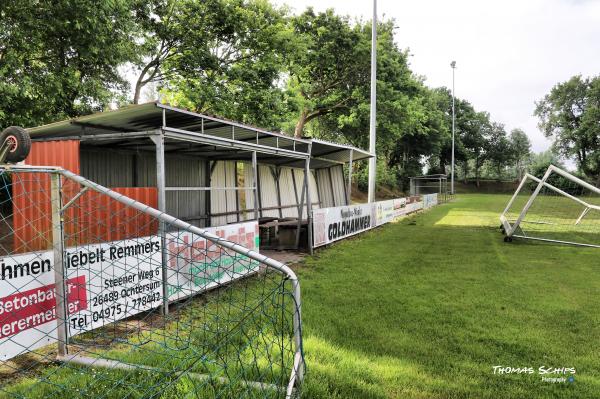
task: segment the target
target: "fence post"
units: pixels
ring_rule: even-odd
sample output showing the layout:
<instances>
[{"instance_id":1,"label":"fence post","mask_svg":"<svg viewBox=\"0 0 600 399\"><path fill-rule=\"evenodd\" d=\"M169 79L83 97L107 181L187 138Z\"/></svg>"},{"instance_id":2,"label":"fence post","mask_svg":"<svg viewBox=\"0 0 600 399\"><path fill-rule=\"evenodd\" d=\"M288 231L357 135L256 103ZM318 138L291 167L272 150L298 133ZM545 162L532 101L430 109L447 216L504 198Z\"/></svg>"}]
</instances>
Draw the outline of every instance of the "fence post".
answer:
<instances>
[{"instance_id":1,"label":"fence post","mask_svg":"<svg viewBox=\"0 0 600 399\"><path fill-rule=\"evenodd\" d=\"M65 356L68 352L67 343L68 335L67 312L67 304L64 263L64 244L63 223L61 211L62 206L61 195L61 176L55 172L50 174L51 182L51 202L52 224L52 241L53 245L55 285L56 295L56 301L55 305L57 324L58 352L58 356Z\"/></svg>"},{"instance_id":2,"label":"fence post","mask_svg":"<svg viewBox=\"0 0 600 399\"><path fill-rule=\"evenodd\" d=\"M162 130L156 135L150 137L155 144L156 150L156 165L157 181L158 203L158 210L166 214L166 193L165 189L166 185L164 139L163 132ZM169 297L168 274L166 240L166 225L162 219L159 223L159 235L161 239L162 274L163 298L162 310L165 317L169 312Z\"/></svg>"}]
</instances>

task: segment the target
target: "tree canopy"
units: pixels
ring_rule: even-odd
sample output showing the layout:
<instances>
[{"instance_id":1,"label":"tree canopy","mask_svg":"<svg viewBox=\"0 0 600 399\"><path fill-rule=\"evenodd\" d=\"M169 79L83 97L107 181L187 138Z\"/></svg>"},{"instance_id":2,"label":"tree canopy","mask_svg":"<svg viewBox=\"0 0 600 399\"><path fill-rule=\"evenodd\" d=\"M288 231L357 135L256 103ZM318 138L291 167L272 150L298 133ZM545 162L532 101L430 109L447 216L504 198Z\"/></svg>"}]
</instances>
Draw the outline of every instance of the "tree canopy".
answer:
<instances>
[{"instance_id":1,"label":"tree canopy","mask_svg":"<svg viewBox=\"0 0 600 399\"><path fill-rule=\"evenodd\" d=\"M85 114L102 109L110 102L124 97L129 85L119 71L119 67L136 59L135 44L136 32L133 20L135 16L131 0L118 0L107 2L98 2L90 0L79 0L76 7L69 0L60 0L49 2L30 0L17 1L3 1L0 6L0 97L2 101L0 108L0 126L17 125L30 126Z\"/></svg>"},{"instance_id":2,"label":"tree canopy","mask_svg":"<svg viewBox=\"0 0 600 399\"><path fill-rule=\"evenodd\" d=\"M11 125L31 126L106 109L111 104L139 103L150 87L162 102L300 136L321 137L366 148L369 143L371 21L352 20L329 10L318 12L310 8L296 15L265 0L115 0L99 2L89 0L40 2L36 0L9 0L0 4L0 127ZM378 177L387 184L400 185L408 176L425 172L446 173L450 168L452 141L452 93L445 87L428 87L425 78L411 71L409 51L396 40L396 22L385 18L377 24L377 133ZM591 175L599 173L597 148L600 87L598 80L577 77L553 90L537 107L547 136L557 137L555 147L562 154L579 156L581 166ZM523 130L513 130L509 138L503 125L494 122L488 112L477 110L467 99L455 98L456 123L455 156L465 178L472 175L478 180L482 173L492 169L499 179L510 170L523 171L529 159L530 145ZM366 178L365 165L360 164L354 172Z\"/></svg>"},{"instance_id":3,"label":"tree canopy","mask_svg":"<svg viewBox=\"0 0 600 399\"><path fill-rule=\"evenodd\" d=\"M558 154L567 158L575 158L579 168L587 177L600 180L600 76L592 78L583 78L578 74L567 81L557 84L543 99L536 103L535 115L540 119L539 126L546 136L554 139L553 148Z\"/></svg>"}]
</instances>

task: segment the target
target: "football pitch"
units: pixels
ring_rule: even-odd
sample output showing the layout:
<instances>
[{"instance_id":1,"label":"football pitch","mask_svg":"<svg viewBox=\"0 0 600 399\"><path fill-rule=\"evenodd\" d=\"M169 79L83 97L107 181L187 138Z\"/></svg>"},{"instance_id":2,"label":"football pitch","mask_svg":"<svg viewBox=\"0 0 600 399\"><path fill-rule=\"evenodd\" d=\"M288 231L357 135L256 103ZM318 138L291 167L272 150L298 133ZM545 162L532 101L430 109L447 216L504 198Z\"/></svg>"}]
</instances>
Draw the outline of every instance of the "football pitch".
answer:
<instances>
[{"instance_id":1,"label":"football pitch","mask_svg":"<svg viewBox=\"0 0 600 399\"><path fill-rule=\"evenodd\" d=\"M505 244L499 229L498 217L508 201L509 195L461 195L452 203L442 205L319 252L299 270L302 285L305 350L308 368L304 396L310 398L596 398L600 389L599 351L600 332L600 250L516 240Z\"/></svg>"},{"instance_id":2,"label":"football pitch","mask_svg":"<svg viewBox=\"0 0 600 399\"><path fill-rule=\"evenodd\" d=\"M452 203L444 204L318 251L295 268L301 280L304 347L307 369L302 398L597 398L600 391L600 349L600 249L568 246L521 240L505 243L499 229L498 217L509 199L507 195L472 194L458 196ZM264 392L253 392L243 385L222 390L218 385L202 385L193 379L147 373L142 370L130 372L97 368L90 373L78 367L61 368L48 363L40 372L46 384L35 385L36 377L22 379L7 389L8 397L48 398L68 387L72 397L100 397L225 398L239 391L239 397L264 397ZM167 364L177 358L197 359L201 349L188 344L194 342L207 344L220 337L208 337L201 328L177 332L175 323L168 331L186 343L184 350L166 352L157 345L137 346L135 350L114 346L106 349L110 358L151 366ZM281 374L273 371L271 359L264 357L256 370L236 370L243 380L265 380L264 376ZM201 307L201 301L182 312L182 319L202 323L218 303ZM261 286L249 278L245 290L231 291L228 303L237 303L234 296L261 292ZM243 358L257 356L253 351L231 353L230 365ZM135 338L140 342L152 339L153 329ZM206 373L203 364L194 364L193 372ZM266 329L260 339L274 340ZM240 340L257 332L251 327ZM178 342L167 340L167 347L177 347ZM193 340L192 334L205 334ZM227 340L237 340L228 333Z\"/></svg>"}]
</instances>

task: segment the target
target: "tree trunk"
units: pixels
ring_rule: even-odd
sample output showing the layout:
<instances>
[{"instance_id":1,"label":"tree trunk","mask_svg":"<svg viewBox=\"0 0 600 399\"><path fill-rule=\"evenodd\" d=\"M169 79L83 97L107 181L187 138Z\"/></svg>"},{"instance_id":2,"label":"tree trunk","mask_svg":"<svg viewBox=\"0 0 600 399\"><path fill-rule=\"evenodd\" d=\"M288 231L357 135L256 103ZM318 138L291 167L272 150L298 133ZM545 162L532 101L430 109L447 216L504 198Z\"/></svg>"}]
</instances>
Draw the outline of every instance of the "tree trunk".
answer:
<instances>
[{"instance_id":1,"label":"tree trunk","mask_svg":"<svg viewBox=\"0 0 600 399\"><path fill-rule=\"evenodd\" d=\"M301 113L299 118L295 127L294 137L297 138L302 138L303 134L303 130L307 122L308 111L304 109Z\"/></svg>"},{"instance_id":2,"label":"tree trunk","mask_svg":"<svg viewBox=\"0 0 600 399\"><path fill-rule=\"evenodd\" d=\"M140 97L142 88L143 86L140 79L138 79L135 86L134 98L133 99L133 104L139 104Z\"/></svg>"}]
</instances>

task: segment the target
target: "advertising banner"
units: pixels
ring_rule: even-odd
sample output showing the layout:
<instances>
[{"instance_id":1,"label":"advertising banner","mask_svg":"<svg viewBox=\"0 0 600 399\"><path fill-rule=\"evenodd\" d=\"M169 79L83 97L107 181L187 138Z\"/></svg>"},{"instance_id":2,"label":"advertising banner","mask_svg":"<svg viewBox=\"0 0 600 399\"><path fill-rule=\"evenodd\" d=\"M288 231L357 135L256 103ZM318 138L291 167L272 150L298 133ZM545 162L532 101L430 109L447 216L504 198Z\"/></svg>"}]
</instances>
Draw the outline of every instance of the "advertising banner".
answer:
<instances>
[{"instance_id":1,"label":"advertising banner","mask_svg":"<svg viewBox=\"0 0 600 399\"><path fill-rule=\"evenodd\" d=\"M314 247L325 245L370 229L374 227L376 222L376 207L372 204L358 204L356 205L318 209L313 211L313 227L314 225L313 243Z\"/></svg>"},{"instance_id":2,"label":"advertising banner","mask_svg":"<svg viewBox=\"0 0 600 399\"><path fill-rule=\"evenodd\" d=\"M430 208L438 204L438 194L436 193L432 193L434 194L429 194L423 195L423 208L426 209Z\"/></svg>"},{"instance_id":3,"label":"advertising banner","mask_svg":"<svg viewBox=\"0 0 600 399\"><path fill-rule=\"evenodd\" d=\"M53 266L53 255L51 251L41 252L0 258L0 296L0 346L2 350L0 354L0 360L7 360L21 353L47 345L55 340L56 332L55 296ZM7 292L12 294L5 296Z\"/></svg>"},{"instance_id":4,"label":"advertising banner","mask_svg":"<svg viewBox=\"0 0 600 399\"><path fill-rule=\"evenodd\" d=\"M162 305L163 298L161 237L156 236L138 238L69 248L64 252L64 264L67 278L65 282L69 334L73 336ZM0 361L57 342L56 301L53 252L46 251L0 258ZM167 234L166 243L170 255L167 260L169 288L169 300L176 300L211 288L258 271L259 263L234 252L230 253L198 236L187 232ZM258 222L251 222L205 229L211 233L257 251L259 246Z\"/></svg>"},{"instance_id":5,"label":"advertising banner","mask_svg":"<svg viewBox=\"0 0 600 399\"><path fill-rule=\"evenodd\" d=\"M201 292L230 281L246 276L259 270L259 263L233 251L228 251L201 237L188 232L180 232L167 234L167 245L169 257L167 261L168 267L169 300L177 300ZM259 252L259 234L257 221L250 222L205 229L210 233L239 244L254 251Z\"/></svg>"},{"instance_id":6,"label":"advertising banner","mask_svg":"<svg viewBox=\"0 0 600 399\"><path fill-rule=\"evenodd\" d=\"M81 304L80 309L68 309L68 324L71 336L91 330L162 305L162 292L161 241L158 235L138 238L70 248L65 251L65 267L68 281L78 281L81 285L77 291L83 295L77 298ZM67 291L72 289L67 285Z\"/></svg>"},{"instance_id":7,"label":"advertising banner","mask_svg":"<svg viewBox=\"0 0 600 399\"><path fill-rule=\"evenodd\" d=\"M407 202L406 198L399 198L393 200L393 215L394 219L401 216L405 215L407 212L406 206Z\"/></svg>"},{"instance_id":8,"label":"advertising banner","mask_svg":"<svg viewBox=\"0 0 600 399\"><path fill-rule=\"evenodd\" d=\"M374 204L376 211L376 227L392 221L395 219L394 210L394 200L388 200L384 201L379 201Z\"/></svg>"},{"instance_id":9,"label":"advertising banner","mask_svg":"<svg viewBox=\"0 0 600 399\"><path fill-rule=\"evenodd\" d=\"M417 202L407 203L406 206L406 213L412 213L423 209L423 201L415 201Z\"/></svg>"}]
</instances>

